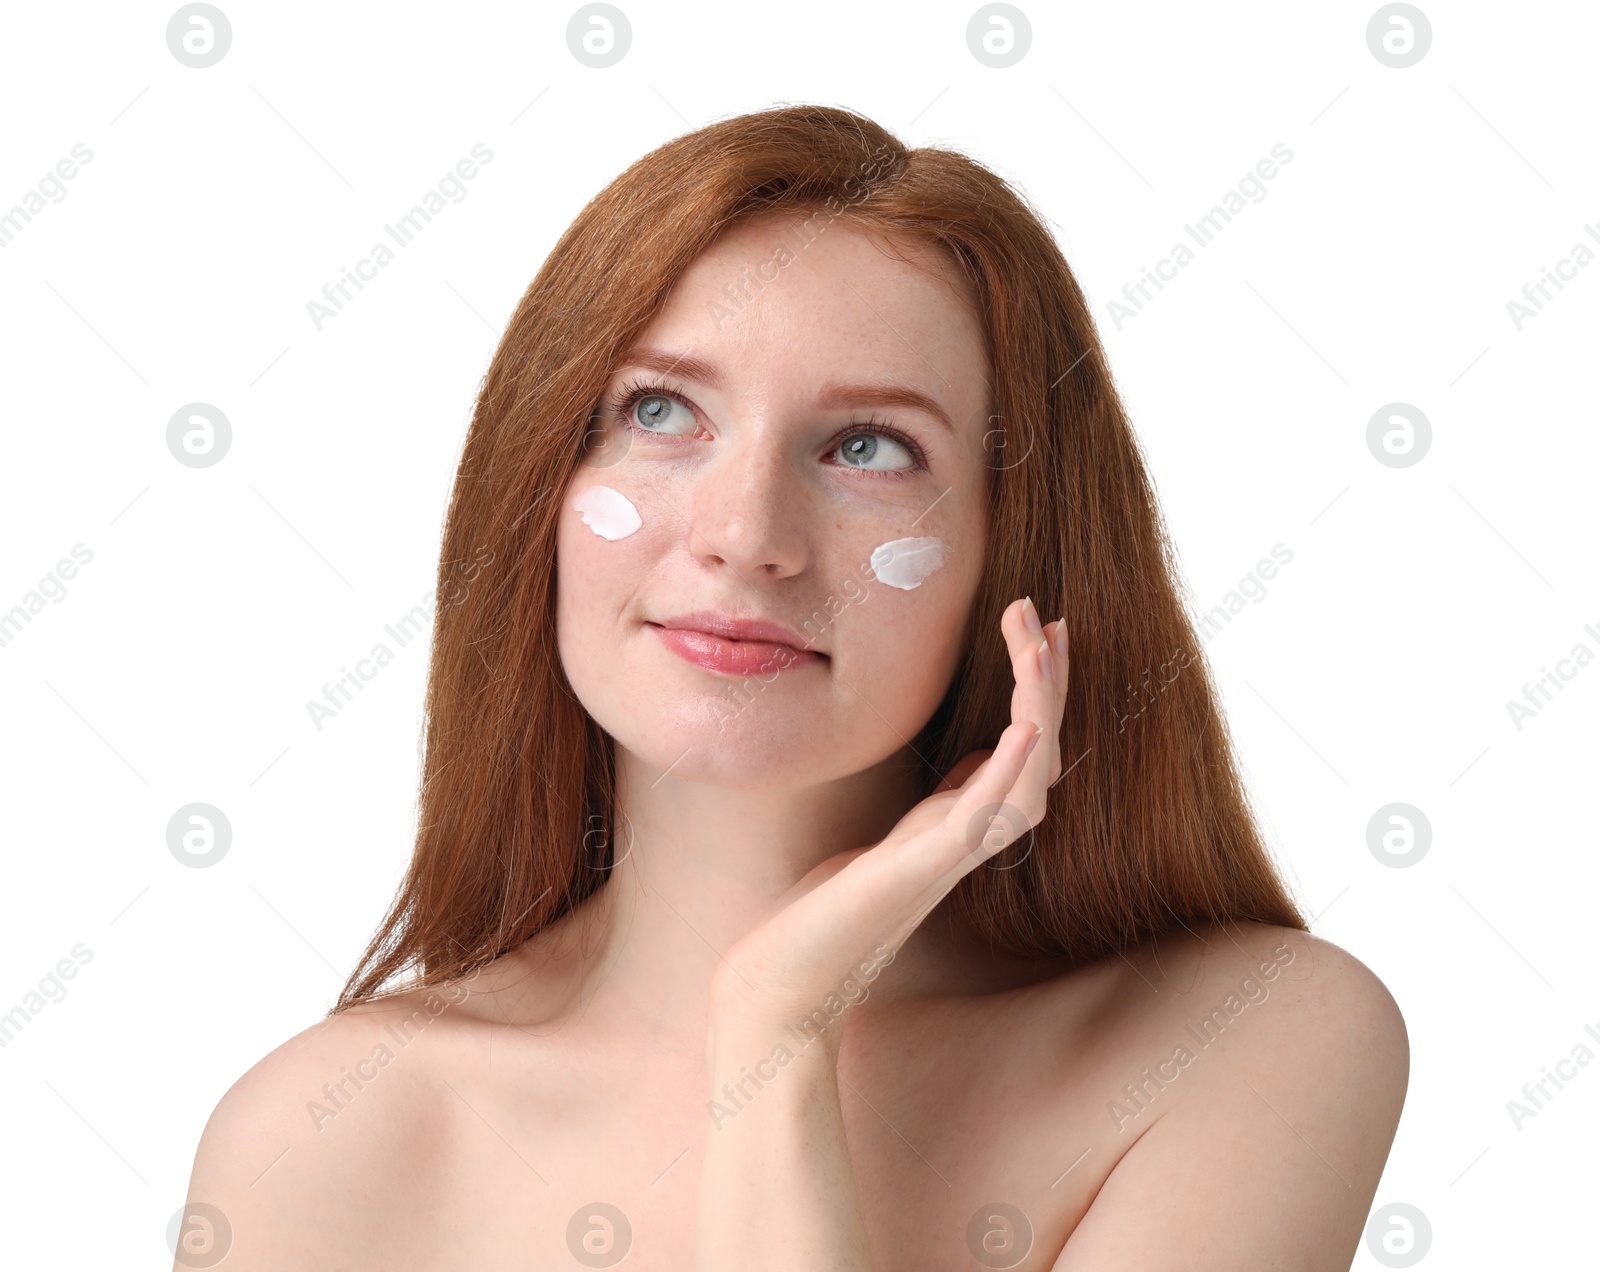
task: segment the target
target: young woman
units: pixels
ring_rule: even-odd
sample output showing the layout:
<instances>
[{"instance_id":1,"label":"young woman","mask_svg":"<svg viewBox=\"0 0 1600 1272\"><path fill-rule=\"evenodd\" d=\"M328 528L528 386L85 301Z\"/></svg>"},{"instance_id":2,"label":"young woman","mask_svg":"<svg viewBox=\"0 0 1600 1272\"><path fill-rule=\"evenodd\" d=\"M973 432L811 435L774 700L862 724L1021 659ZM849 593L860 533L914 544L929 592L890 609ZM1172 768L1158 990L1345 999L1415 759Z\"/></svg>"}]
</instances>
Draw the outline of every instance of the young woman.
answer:
<instances>
[{"instance_id":1,"label":"young woman","mask_svg":"<svg viewBox=\"0 0 1600 1272\"><path fill-rule=\"evenodd\" d=\"M1349 954L1308 934L1253 825L1208 672L1180 598L1155 499L1081 291L1042 222L1003 181L961 154L905 147L872 121L840 109L791 106L720 122L671 142L634 164L579 214L524 295L482 385L446 522L427 704L426 764L415 856L393 907L330 1016L263 1058L221 1100L199 1144L178 1265L234 1268L379 1268L894 1269L1348 1268L1396 1128L1409 1072L1405 1026L1382 982Z\"/></svg>"}]
</instances>

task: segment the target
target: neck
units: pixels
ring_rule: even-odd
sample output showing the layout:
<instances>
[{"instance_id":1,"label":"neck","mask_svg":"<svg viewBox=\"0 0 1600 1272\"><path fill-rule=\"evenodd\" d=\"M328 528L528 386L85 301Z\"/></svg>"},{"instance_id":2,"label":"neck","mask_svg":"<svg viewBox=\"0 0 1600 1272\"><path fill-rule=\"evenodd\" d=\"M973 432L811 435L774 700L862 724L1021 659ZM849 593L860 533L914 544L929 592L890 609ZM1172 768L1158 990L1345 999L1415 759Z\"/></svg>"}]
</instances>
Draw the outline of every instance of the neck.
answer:
<instances>
[{"instance_id":1,"label":"neck","mask_svg":"<svg viewBox=\"0 0 1600 1272\"><path fill-rule=\"evenodd\" d=\"M837 854L881 842L917 800L908 749L865 771L813 785L757 788L677 780L643 764L618 747L616 864L606 888L615 895L609 943L616 958L613 974L639 986L654 1002L703 1005L706 987L727 949L777 910L787 894L811 870Z\"/></svg>"},{"instance_id":2,"label":"neck","mask_svg":"<svg viewBox=\"0 0 1600 1272\"><path fill-rule=\"evenodd\" d=\"M731 945L779 909L787 894L810 870L839 853L881 842L918 799L909 749L868 770L816 786L751 790L678 780L647 768L618 746L618 837L607 882L555 933L540 934L526 949L530 966L565 966L560 988L539 1004L522 1004L542 1017L575 1009L599 1019L625 1017L663 1044L697 1058L704 1052L709 982ZM920 925L874 983L871 995L880 1005L911 994L956 988L975 948L940 906Z\"/></svg>"}]
</instances>

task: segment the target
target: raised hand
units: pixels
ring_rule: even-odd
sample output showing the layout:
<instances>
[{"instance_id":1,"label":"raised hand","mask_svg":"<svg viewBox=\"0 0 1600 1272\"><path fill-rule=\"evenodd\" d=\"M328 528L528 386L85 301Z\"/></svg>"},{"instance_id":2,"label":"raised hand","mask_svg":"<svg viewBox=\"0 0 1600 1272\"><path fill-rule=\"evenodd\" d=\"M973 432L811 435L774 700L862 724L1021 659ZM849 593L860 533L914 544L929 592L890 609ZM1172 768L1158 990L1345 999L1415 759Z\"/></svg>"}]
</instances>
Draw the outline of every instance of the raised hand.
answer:
<instances>
[{"instance_id":1,"label":"raised hand","mask_svg":"<svg viewBox=\"0 0 1600 1272\"><path fill-rule=\"evenodd\" d=\"M814 868L783 898L778 911L730 948L710 987L712 1036L775 1037L784 1024L809 1017L864 965L881 965L962 877L1045 817L1048 790L1061 773L1060 731L1068 683L1068 649L1064 618L1043 628L1031 600L1024 598L1007 607L1000 620L1013 667L1012 720L992 750L971 752L952 769L934 793L911 809L879 844L836 855ZM830 1030L826 1043L836 1060L839 1030Z\"/></svg>"}]
</instances>

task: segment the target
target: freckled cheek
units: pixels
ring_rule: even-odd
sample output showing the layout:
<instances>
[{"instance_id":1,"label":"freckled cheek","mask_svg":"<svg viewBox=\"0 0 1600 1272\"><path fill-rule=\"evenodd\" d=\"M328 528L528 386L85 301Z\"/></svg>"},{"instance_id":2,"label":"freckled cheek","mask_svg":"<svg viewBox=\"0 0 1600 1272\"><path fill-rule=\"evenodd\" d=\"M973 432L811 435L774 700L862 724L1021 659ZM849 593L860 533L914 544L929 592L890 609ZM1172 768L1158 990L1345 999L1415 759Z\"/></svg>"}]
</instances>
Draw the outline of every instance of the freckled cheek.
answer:
<instances>
[{"instance_id":1,"label":"freckled cheek","mask_svg":"<svg viewBox=\"0 0 1600 1272\"><path fill-rule=\"evenodd\" d=\"M624 578L632 573L633 547L638 537L611 542L597 535L579 519L577 513L569 509L564 515L571 519L562 529L559 559L563 594L572 601L576 612L584 614L600 611L609 595L622 586Z\"/></svg>"},{"instance_id":2,"label":"freckled cheek","mask_svg":"<svg viewBox=\"0 0 1600 1272\"><path fill-rule=\"evenodd\" d=\"M598 623L614 622L619 607L635 594L656 553L661 519L648 497L601 480L573 482L563 502L558 537L558 559L563 606L563 627L565 635L582 639L582 632Z\"/></svg>"},{"instance_id":3,"label":"freckled cheek","mask_svg":"<svg viewBox=\"0 0 1600 1272\"><path fill-rule=\"evenodd\" d=\"M907 691L921 697L922 689L913 689L911 683L926 680L928 693L942 695L948 675L962 658L963 621L981 568L981 555L949 526L927 525L921 533L891 538L873 546L867 584L878 616L868 625L874 641L899 652L904 664L890 672L905 682ZM904 659L913 650L917 656Z\"/></svg>"},{"instance_id":4,"label":"freckled cheek","mask_svg":"<svg viewBox=\"0 0 1600 1272\"><path fill-rule=\"evenodd\" d=\"M871 572L877 584L894 591L919 592L931 578L945 571L952 565L956 550L942 537L935 533L892 538L873 547L868 558ZM944 587L937 587L931 592L944 592Z\"/></svg>"},{"instance_id":5,"label":"freckled cheek","mask_svg":"<svg viewBox=\"0 0 1600 1272\"><path fill-rule=\"evenodd\" d=\"M607 543L615 543L631 538L641 530L645 519L639 505L622 490L602 480L586 483L575 481L565 500L564 515L576 514L581 524L593 536Z\"/></svg>"},{"instance_id":6,"label":"freckled cheek","mask_svg":"<svg viewBox=\"0 0 1600 1272\"><path fill-rule=\"evenodd\" d=\"M817 572L832 584L825 600L816 603L817 612L831 614L836 628L832 645L845 662L863 668L871 663L898 677L908 651L930 652L951 625L950 616L958 605L957 592L961 585L961 560L946 536L935 531L916 535L897 534L881 517L855 525L838 527L838 547L828 553L831 566L817 565Z\"/></svg>"}]
</instances>

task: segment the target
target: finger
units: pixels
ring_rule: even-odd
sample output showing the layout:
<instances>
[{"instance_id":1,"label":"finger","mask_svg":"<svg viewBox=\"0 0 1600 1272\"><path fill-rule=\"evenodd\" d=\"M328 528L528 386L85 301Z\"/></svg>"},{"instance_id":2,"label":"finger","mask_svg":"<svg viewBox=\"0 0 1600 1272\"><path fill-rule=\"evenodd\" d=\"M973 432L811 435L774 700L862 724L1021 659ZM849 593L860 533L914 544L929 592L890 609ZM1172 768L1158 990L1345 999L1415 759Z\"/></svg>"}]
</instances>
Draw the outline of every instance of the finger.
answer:
<instances>
[{"instance_id":1,"label":"finger","mask_svg":"<svg viewBox=\"0 0 1600 1272\"><path fill-rule=\"evenodd\" d=\"M1061 774L1062 754L1061 723L1064 717L1069 669L1068 653L1069 649L1066 621L1064 616L1044 627L1044 637L1049 641L1056 668L1055 699L1051 726L1046 729L1051 750L1049 776L1052 787ZM960 789L988 759L993 750L984 749L971 752L955 765L936 785L933 793L943 793ZM1002 613L1002 630L1007 640L1009 652L1015 657L1019 631L1026 640L1027 632L1026 621L1021 609L1024 602L1018 601Z\"/></svg>"},{"instance_id":2,"label":"finger","mask_svg":"<svg viewBox=\"0 0 1600 1272\"><path fill-rule=\"evenodd\" d=\"M1063 774L1062 763L1062 749L1070 745L1070 741L1062 736L1062 726L1070 681L1070 646L1066 618L1062 617L1046 627L1047 638L1050 642L1054 661L1057 696L1055 722L1052 741L1055 749L1055 760L1051 770L1050 787L1054 786Z\"/></svg>"},{"instance_id":3,"label":"finger","mask_svg":"<svg viewBox=\"0 0 1600 1272\"><path fill-rule=\"evenodd\" d=\"M1037 726L1026 720L1009 725L983 769L973 777L945 818L945 836L957 858L952 864L962 873L1005 847L1033 824L1033 816L1012 797L1033 756L1037 755L1047 740Z\"/></svg>"},{"instance_id":4,"label":"finger","mask_svg":"<svg viewBox=\"0 0 1600 1272\"><path fill-rule=\"evenodd\" d=\"M1044 739L1035 726L1025 722L1009 725L986 760L968 778L940 824L909 839L885 856L870 854L861 864L884 871L888 889L901 897L897 908L923 916L967 873L1028 828L1020 812L1007 806L1006 797L1021 773L1033 738L1037 735L1036 751Z\"/></svg>"},{"instance_id":5,"label":"finger","mask_svg":"<svg viewBox=\"0 0 1600 1272\"><path fill-rule=\"evenodd\" d=\"M1029 721L1049 734L1027 760L1013 799L1035 824L1044 815L1045 795L1051 780L1059 773L1060 670L1030 598L1012 605L1001 622L1011 650L1015 688L1012 703L1012 721Z\"/></svg>"}]
</instances>

